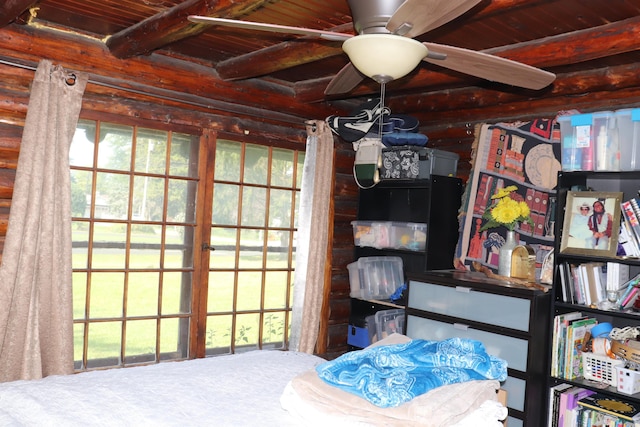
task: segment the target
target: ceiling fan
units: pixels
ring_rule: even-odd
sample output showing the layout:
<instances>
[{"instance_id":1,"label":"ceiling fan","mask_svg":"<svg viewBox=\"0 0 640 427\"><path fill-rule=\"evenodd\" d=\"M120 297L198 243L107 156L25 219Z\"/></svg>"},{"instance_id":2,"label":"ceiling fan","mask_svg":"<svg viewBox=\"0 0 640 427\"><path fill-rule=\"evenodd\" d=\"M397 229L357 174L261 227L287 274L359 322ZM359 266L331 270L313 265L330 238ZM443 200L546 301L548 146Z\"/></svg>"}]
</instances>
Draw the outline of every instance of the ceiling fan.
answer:
<instances>
[{"instance_id":1,"label":"ceiling fan","mask_svg":"<svg viewBox=\"0 0 640 427\"><path fill-rule=\"evenodd\" d=\"M457 47L414 40L419 36L443 25L468 11L482 0L347 0L352 14L356 35L331 31L194 15L187 17L192 22L271 32L296 34L315 37L333 41L344 41L343 49L352 61L336 74L324 92L328 95L347 93L356 87L367 76L381 84L403 77L416 68L421 60L456 71L491 81L537 90L546 87L555 80L555 74L521 63L492 55Z\"/></svg>"}]
</instances>

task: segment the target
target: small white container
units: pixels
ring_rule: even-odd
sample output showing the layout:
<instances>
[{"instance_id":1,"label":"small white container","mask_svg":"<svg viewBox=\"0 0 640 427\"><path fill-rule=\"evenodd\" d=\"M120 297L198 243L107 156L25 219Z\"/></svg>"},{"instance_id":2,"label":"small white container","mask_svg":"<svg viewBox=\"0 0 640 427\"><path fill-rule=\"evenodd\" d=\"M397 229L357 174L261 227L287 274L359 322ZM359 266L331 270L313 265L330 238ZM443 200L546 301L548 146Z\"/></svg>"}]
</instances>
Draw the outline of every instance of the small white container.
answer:
<instances>
[{"instance_id":1,"label":"small white container","mask_svg":"<svg viewBox=\"0 0 640 427\"><path fill-rule=\"evenodd\" d=\"M561 166L563 171L577 171L582 170L582 149L577 147L576 142L576 137L574 134L574 129L571 122L571 116L560 116L556 119L560 125L561 133L561 146L562 150L561 155Z\"/></svg>"},{"instance_id":2,"label":"small white container","mask_svg":"<svg viewBox=\"0 0 640 427\"><path fill-rule=\"evenodd\" d=\"M617 386L617 378L616 367L623 367L625 363L621 360L613 359L607 356L602 356L586 352L582 352L583 364L583 375L585 379L600 382L615 387Z\"/></svg>"},{"instance_id":3,"label":"small white container","mask_svg":"<svg viewBox=\"0 0 640 427\"><path fill-rule=\"evenodd\" d=\"M617 130L620 149L620 170L626 171L635 170L640 170L640 108L634 109L623 109L615 112Z\"/></svg>"},{"instance_id":4,"label":"small white container","mask_svg":"<svg viewBox=\"0 0 640 427\"><path fill-rule=\"evenodd\" d=\"M630 394L628 395L634 394L640 392L640 372L634 370L628 369L623 366L616 366L617 382L617 391L621 393Z\"/></svg>"},{"instance_id":5,"label":"small white container","mask_svg":"<svg viewBox=\"0 0 640 427\"><path fill-rule=\"evenodd\" d=\"M600 171L620 171L620 153L616 123L614 113L610 111L592 113L592 142L594 149L594 166L593 170Z\"/></svg>"}]
</instances>

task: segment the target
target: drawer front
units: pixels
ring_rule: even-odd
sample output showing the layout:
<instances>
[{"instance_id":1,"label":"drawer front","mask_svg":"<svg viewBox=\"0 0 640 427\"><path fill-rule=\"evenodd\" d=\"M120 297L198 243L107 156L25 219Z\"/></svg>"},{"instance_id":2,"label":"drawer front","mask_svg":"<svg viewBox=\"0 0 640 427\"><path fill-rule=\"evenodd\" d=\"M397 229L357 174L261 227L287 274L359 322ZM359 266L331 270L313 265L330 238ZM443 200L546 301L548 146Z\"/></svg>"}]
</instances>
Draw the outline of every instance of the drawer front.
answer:
<instances>
[{"instance_id":1,"label":"drawer front","mask_svg":"<svg viewBox=\"0 0 640 427\"><path fill-rule=\"evenodd\" d=\"M506 425L509 427L523 427L524 424L522 420L508 416L506 420Z\"/></svg>"},{"instance_id":2,"label":"drawer front","mask_svg":"<svg viewBox=\"0 0 640 427\"><path fill-rule=\"evenodd\" d=\"M526 381L518 378L508 376L506 381L501 384L501 388L507 391L507 407L524 412L525 400L526 385Z\"/></svg>"},{"instance_id":3,"label":"drawer front","mask_svg":"<svg viewBox=\"0 0 640 427\"><path fill-rule=\"evenodd\" d=\"M423 318L411 315L407 316L406 335L412 338L432 340L442 340L455 337L474 339L483 343L487 352L492 355L499 357L507 361L509 368L521 371L526 373L527 367L528 341L522 339L510 337L475 329L470 328L462 324L451 324Z\"/></svg>"},{"instance_id":4,"label":"drawer front","mask_svg":"<svg viewBox=\"0 0 640 427\"><path fill-rule=\"evenodd\" d=\"M529 331L529 325L531 301L527 299L475 291L467 287L458 286L453 287L414 281L410 281L408 307L414 308L430 312L462 318L494 325L511 328L525 332Z\"/></svg>"}]
</instances>

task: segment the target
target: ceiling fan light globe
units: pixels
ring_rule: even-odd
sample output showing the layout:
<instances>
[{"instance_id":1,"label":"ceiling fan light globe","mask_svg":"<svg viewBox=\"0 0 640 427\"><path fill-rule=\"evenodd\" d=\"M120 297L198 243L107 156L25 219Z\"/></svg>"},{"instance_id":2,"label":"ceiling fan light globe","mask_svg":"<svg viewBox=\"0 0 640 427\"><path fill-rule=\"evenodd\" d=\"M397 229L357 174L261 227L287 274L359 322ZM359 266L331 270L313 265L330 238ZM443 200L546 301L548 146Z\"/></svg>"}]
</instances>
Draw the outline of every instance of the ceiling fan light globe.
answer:
<instances>
[{"instance_id":1,"label":"ceiling fan light globe","mask_svg":"<svg viewBox=\"0 0 640 427\"><path fill-rule=\"evenodd\" d=\"M411 38L387 34L365 34L350 38L343 43L343 49L350 59L352 63L361 73L377 81L375 76L385 76L385 79L394 80L403 77L412 71L428 53L428 49L420 42Z\"/></svg>"}]
</instances>

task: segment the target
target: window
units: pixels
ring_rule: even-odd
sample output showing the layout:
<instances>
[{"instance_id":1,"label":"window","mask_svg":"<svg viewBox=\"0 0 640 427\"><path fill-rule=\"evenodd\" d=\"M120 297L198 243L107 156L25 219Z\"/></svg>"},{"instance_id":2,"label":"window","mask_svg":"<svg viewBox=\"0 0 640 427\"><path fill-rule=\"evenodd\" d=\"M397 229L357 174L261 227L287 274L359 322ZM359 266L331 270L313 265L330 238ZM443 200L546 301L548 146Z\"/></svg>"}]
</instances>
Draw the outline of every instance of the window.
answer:
<instances>
[{"instance_id":1,"label":"window","mask_svg":"<svg viewBox=\"0 0 640 427\"><path fill-rule=\"evenodd\" d=\"M194 217L198 180L198 137L189 135L115 124L81 120L69 152L72 169L74 339L76 370L188 357L188 346L193 268Z\"/></svg>"},{"instance_id":2,"label":"window","mask_svg":"<svg viewBox=\"0 0 640 427\"><path fill-rule=\"evenodd\" d=\"M287 343L294 262L295 212L304 155L295 151L229 141L218 141L205 146L198 135L81 119L70 150L73 224L73 277L75 369L81 370L194 357L200 348L207 354L229 353L246 348L285 347ZM195 242L209 242L212 252L196 259L201 252ZM200 158L213 158L205 150L214 150L216 165L206 165ZM195 336L201 322L206 322L206 336ZM197 215L204 205L211 208L211 216ZM211 175L215 177L212 185L202 178Z\"/></svg>"},{"instance_id":3,"label":"window","mask_svg":"<svg viewBox=\"0 0 640 427\"><path fill-rule=\"evenodd\" d=\"M297 198L299 193L304 155L295 151L229 141L219 140L216 145L210 244L212 249L208 280L207 328L206 354L215 354L262 348L285 348L288 342L293 280Z\"/></svg>"}]
</instances>

